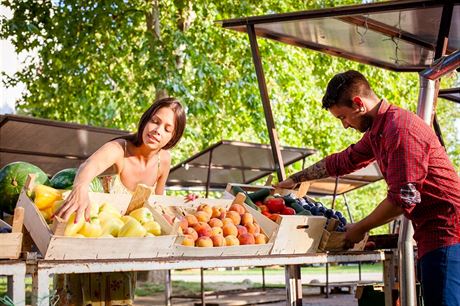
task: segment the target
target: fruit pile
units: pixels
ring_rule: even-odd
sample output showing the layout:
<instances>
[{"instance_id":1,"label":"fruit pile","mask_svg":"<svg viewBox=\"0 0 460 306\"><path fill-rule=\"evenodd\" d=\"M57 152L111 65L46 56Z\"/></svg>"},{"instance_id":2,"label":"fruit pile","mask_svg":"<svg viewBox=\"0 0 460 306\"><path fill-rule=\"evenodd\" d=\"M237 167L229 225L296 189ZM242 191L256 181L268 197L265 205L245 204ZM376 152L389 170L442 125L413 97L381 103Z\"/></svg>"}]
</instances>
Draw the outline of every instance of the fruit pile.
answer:
<instances>
[{"instance_id":1,"label":"fruit pile","mask_svg":"<svg viewBox=\"0 0 460 306\"><path fill-rule=\"evenodd\" d=\"M276 195L274 196L270 195L270 189L262 188L262 189L252 193L245 193L250 201L252 201L259 211L268 218L276 222L279 215L304 215L323 216L328 219L326 227L330 219L335 219L339 222L336 231L344 232L347 221L341 212L325 207L321 202L315 201L311 198L306 196L298 198L293 197L289 195L285 196ZM241 192L241 188L237 187L232 193Z\"/></svg>"},{"instance_id":2,"label":"fruit pile","mask_svg":"<svg viewBox=\"0 0 460 306\"><path fill-rule=\"evenodd\" d=\"M208 247L215 247L258 244L266 244L268 239L266 235L262 233L260 227L254 220L253 216L242 205L233 203L227 211L224 207L218 206L212 206L208 204L202 204L198 206L196 211L177 218L180 223L180 231L184 236L181 244L185 246Z\"/></svg>"},{"instance_id":3,"label":"fruit pile","mask_svg":"<svg viewBox=\"0 0 460 306\"><path fill-rule=\"evenodd\" d=\"M104 203L100 205L96 203L91 203L90 221L85 221L83 217L75 224L75 212L70 216L65 229L64 236L77 237L133 237L156 236L161 235L161 226L154 219L152 214L148 208L142 207L135 210L124 216L120 214L119 210L109 203ZM51 218L58 209L63 205L64 201L62 196L63 190L59 190L45 185L36 185L33 190L33 199L34 203L48 224L52 222Z\"/></svg>"}]
</instances>

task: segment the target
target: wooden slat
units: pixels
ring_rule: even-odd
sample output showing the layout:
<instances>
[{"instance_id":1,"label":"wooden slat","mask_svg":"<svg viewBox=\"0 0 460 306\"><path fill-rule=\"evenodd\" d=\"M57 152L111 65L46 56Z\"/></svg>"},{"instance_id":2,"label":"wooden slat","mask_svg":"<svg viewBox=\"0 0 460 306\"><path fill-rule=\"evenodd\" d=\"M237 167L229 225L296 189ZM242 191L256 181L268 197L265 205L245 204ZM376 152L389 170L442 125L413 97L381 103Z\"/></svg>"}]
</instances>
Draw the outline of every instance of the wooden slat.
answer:
<instances>
[{"instance_id":1,"label":"wooden slat","mask_svg":"<svg viewBox=\"0 0 460 306\"><path fill-rule=\"evenodd\" d=\"M131 211L135 210L144 206L144 203L148 202L148 200L153 191L154 190L150 187L143 184L138 184L136 187L135 191L126 211L125 214L129 214Z\"/></svg>"},{"instance_id":2,"label":"wooden slat","mask_svg":"<svg viewBox=\"0 0 460 306\"><path fill-rule=\"evenodd\" d=\"M15 259L19 258L21 250L23 233L19 232L15 232L17 233L4 233L0 234L0 259Z\"/></svg>"},{"instance_id":3,"label":"wooden slat","mask_svg":"<svg viewBox=\"0 0 460 306\"><path fill-rule=\"evenodd\" d=\"M244 193L240 192L235 196L235 199L233 200L233 204L238 204L243 205L244 202L246 198L246 195Z\"/></svg>"},{"instance_id":4,"label":"wooden slat","mask_svg":"<svg viewBox=\"0 0 460 306\"><path fill-rule=\"evenodd\" d=\"M13 221L12 230L13 233L17 233L21 232L22 233L23 224L24 220L24 208L20 207L16 207L14 211L14 217Z\"/></svg>"}]
</instances>

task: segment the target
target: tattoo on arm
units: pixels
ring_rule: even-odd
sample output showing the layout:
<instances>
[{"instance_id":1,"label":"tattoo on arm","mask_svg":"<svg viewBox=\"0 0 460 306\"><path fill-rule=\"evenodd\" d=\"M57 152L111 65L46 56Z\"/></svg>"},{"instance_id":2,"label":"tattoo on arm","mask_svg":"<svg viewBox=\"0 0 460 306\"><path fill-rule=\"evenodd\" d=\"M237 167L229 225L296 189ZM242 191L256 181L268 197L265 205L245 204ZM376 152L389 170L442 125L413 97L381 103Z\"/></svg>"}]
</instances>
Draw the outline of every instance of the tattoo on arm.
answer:
<instances>
[{"instance_id":1,"label":"tattoo on arm","mask_svg":"<svg viewBox=\"0 0 460 306\"><path fill-rule=\"evenodd\" d=\"M322 160L305 169L290 176L291 180L292 178L295 183L300 183L300 182L312 180L325 178L329 176L326 169L326 164L325 159L322 159Z\"/></svg>"}]
</instances>

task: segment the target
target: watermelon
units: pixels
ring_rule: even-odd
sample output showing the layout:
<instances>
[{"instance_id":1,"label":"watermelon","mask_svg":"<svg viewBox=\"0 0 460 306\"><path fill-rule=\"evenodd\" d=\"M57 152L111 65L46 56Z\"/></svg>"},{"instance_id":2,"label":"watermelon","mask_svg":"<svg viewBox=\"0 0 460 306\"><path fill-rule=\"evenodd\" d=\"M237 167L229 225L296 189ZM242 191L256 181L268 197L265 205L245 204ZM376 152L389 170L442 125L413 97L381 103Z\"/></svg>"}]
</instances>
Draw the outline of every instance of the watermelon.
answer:
<instances>
[{"instance_id":1,"label":"watermelon","mask_svg":"<svg viewBox=\"0 0 460 306\"><path fill-rule=\"evenodd\" d=\"M69 169L64 169L56 173L51 179L51 187L58 189L72 189L74 180L77 172L77 168L67 168ZM97 177L91 181L89 190L92 192L104 192L101 180Z\"/></svg>"},{"instance_id":2,"label":"watermelon","mask_svg":"<svg viewBox=\"0 0 460 306\"><path fill-rule=\"evenodd\" d=\"M50 184L47 175L38 167L32 164L25 162L14 162L4 166L0 171L0 210L9 214L12 214L16 205L20 193L24 185L29 174L35 174L35 184Z\"/></svg>"}]
</instances>

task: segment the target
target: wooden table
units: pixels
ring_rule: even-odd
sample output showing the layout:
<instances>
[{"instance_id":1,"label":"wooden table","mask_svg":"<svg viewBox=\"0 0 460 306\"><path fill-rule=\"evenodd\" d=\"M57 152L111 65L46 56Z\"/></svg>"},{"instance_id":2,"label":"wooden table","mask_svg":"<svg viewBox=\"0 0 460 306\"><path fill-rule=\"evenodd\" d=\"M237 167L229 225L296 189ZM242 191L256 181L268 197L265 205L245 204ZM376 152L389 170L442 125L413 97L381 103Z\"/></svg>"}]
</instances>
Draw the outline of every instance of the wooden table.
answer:
<instances>
[{"instance_id":1,"label":"wooden table","mask_svg":"<svg viewBox=\"0 0 460 306\"><path fill-rule=\"evenodd\" d=\"M382 251L366 252L330 253L322 253L295 255L271 255L252 257L245 256L219 257L176 257L145 259L119 260L37 260L28 262L28 273L32 274L32 305L48 305L50 276L54 274L87 273L133 271L172 270L181 269L217 268L251 266L266 266L281 265L285 266L287 305L302 305L302 287L300 271L300 267L305 264L343 263L360 261L365 262L386 261L390 259L389 255ZM166 288L166 300L165 304L169 304L171 292L171 288ZM391 287L387 285L385 290L389 292L391 300ZM388 280L389 276L383 279Z\"/></svg>"},{"instance_id":2,"label":"wooden table","mask_svg":"<svg viewBox=\"0 0 460 306\"><path fill-rule=\"evenodd\" d=\"M25 286L26 264L24 261L18 260L0 260L0 275L7 276L8 278L8 297L12 299L13 303L17 306L21 306L25 305Z\"/></svg>"}]
</instances>

